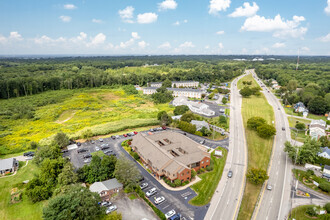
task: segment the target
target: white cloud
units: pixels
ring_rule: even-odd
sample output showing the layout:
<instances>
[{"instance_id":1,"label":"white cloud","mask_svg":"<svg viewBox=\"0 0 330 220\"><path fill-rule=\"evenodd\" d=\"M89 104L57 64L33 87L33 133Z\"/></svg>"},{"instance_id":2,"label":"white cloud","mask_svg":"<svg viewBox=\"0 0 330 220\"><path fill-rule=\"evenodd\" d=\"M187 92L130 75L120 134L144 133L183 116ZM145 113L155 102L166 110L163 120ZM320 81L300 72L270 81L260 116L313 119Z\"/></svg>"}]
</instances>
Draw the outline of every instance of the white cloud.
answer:
<instances>
[{"instance_id":1,"label":"white cloud","mask_svg":"<svg viewBox=\"0 0 330 220\"><path fill-rule=\"evenodd\" d=\"M180 22L179 21L175 21L177 22L173 23L173 25L178 26L180 25Z\"/></svg>"},{"instance_id":2,"label":"white cloud","mask_svg":"<svg viewBox=\"0 0 330 220\"><path fill-rule=\"evenodd\" d=\"M226 9L230 7L231 0L210 0L209 10L209 14L213 14L214 15L218 14L219 11L226 11Z\"/></svg>"},{"instance_id":3,"label":"white cloud","mask_svg":"<svg viewBox=\"0 0 330 220\"><path fill-rule=\"evenodd\" d=\"M324 10L327 15L330 15L330 0L327 1L327 6Z\"/></svg>"},{"instance_id":4,"label":"white cloud","mask_svg":"<svg viewBox=\"0 0 330 220\"><path fill-rule=\"evenodd\" d=\"M306 52L310 51L310 48L306 47L302 47L301 50Z\"/></svg>"},{"instance_id":5,"label":"white cloud","mask_svg":"<svg viewBox=\"0 0 330 220\"><path fill-rule=\"evenodd\" d=\"M306 20L303 16L293 16L292 20L283 20L279 14L274 17L274 19L270 18L268 19L264 17L257 15L250 17L245 20L244 24L241 28L241 30L245 31L268 32L274 32L273 36L276 37L282 38L289 37L298 38L296 37L301 37L307 32L307 28L305 27L299 27L301 22Z\"/></svg>"},{"instance_id":6,"label":"white cloud","mask_svg":"<svg viewBox=\"0 0 330 220\"><path fill-rule=\"evenodd\" d=\"M186 19L182 22L184 23L188 23L188 20Z\"/></svg>"},{"instance_id":7,"label":"white cloud","mask_svg":"<svg viewBox=\"0 0 330 220\"><path fill-rule=\"evenodd\" d=\"M64 9L71 10L78 8L74 5L72 4L66 4L62 7L64 7Z\"/></svg>"},{"instance_id":8,"label":"white cloud","mask_svg":"<svg viewBox=\"0 0 330 220\"><path fill-rule=\"evenodd\" d=\"M62 42L62 43L66 41L66 39L62 37L60 37L57 39L53 39L45 35L43 35L43 36L35 38L34 39L34 43L39 44L37 45L41 45L46 44L47 45L55 43Z\"/></svg>"},{"instance_id":9,"label":"white cloud","mask_svg":"<svg viewBox=\"0 0 330 220\"><path fill-rule=\"evenodd\" d=\"M104 43L106 39L106 36L102 33L100 33L95 36L96 37L91 38L91 42L87 44L88 48L90 46L96 46Z\"/></svg>"},{"instance_id":10,"label":"white cloud","mask_svg":"<svg viewBox=\"0 0 330 220\"><path fill-rule=\"evenodd\" d=\"M220 49L223 49L223 44L220 42L218 45Z\"/></svg>"},{"instance_id":11,"label":"white cloud","mask_svg":"<svg viewBox=\"0 0 330 220\"><path fill-rule=\"evenodd\" d=\"M134 23L133 19L132 21L134 12L135 9L131 6L127 6L125 9L121 10L118 11L119 14L122 20L127 23Z\"/></svg>"},{"instance_id":12,"label":"white cloud","mask_svg":"<svg viewBox=\"0 0 330 220\"><path fill-rule=\"evenodd\" d=\"M206 44L205 49L209 49L210 47L211 46L207 45Z\"/></svg>"},{"instance_id":13,"label":"white cloud","mask_svg":"<svg viewBox=\"0 0 330 220\"><path fill-rule=\"evenodd\" d=\"M250 3L244 1L243 6L236 8L234 12L230 14L229 13L229 17L250 17L256 14L256 13L259 9L259 7L254 1L251 6Z\"/></svg>"},{"instance_id":14,"label":"white cloud","mask_svg":"<svg viewBox=\"0 0 330 220\"><path fill-rule=\"evenodd\" d=\"M150 45L144 41L140 41L139 43L138 41L138 46L143 49L147 46Z\"/></svg>"},{"instance_id":15,"label":"white cloud","mask_svg":"<svg viewBox=\"0 0 330 220\"><path fill-rule=\"evenodd\" d=\"M194 43L190 42L187 41L185 42L178 47L183 48L193 48L196 46L192 44Z\"/></svg>"},{"instance_id":16,"label":"white cloud","mask_svg":"<svg viewBox=\"0 0 330 220\"><path fill-rule=\"evenodd\" d=\"M164 42L164 43L158 46L158 48L165 49L170 49L171 48L171 44L168 42Z\"/></svg>"},{"instance_id":17,"label":"white cloud","mask_svg":"<svg viewBox=\"0 0 330 220\"><path fill-rule=\"evenodd\" d=\"M278 42L274 44L271 46L274 48L284 48L286 46L285 43L280 43Z\"/></svg>"},{"instance_id":18,"label":"white cloud","mask_svg":"<svg viewBox=\"0 0 330 220\"><path fill-rule=\"evenodd\" d=\"M131 39L125 42L121 42L119 46L120 48L124 49L134 44L134 40L132 37Z\"/></svg>"},{"instance_id":19,"label":"white cloud","mask_svg":"<svg viewBox=\"0 0 330 220\"><path fill-rule=\"evenodd\" d=\"M150 13L138 14L137 18L137 22L141 24L144 24L156 22L157 20L158 15L154 13L152 13L148 12Z\"/></svg>"},{"instance_id":20,"label":"white cloud","mask_svg":"<svg viewBox=\"0 0 330 220\"><path fill-rule=\"evenodd\" d=\"M176 1L172 0L166 0L158 4L158 7L159 11L163 10L172 9L170 10L176 9L177 5Z\"/></svg>"},{"instance_id":21,"label":"white cloud","mask_svg":"<svg viewBox=\"0 0 330 220\"><path fill-rule=\"evenodd\" d=\"M4 43L3 44L7 42L7 38L2 35L0 35L0 43Z\"/></svg>"},{"instance_id":22,"label":"white cloud","mask_svg":"<svg viewBox=\"0 0 330 220\"><path fill-rule=\"evenodd\" d=\"M17 32L15 30L14 32L10 32L9 39L14 40L18 40L19 41L23 40L22 36Z\"/></svg>"},{"instance_id":23,"label":"white cloud","mask_svg":"<svg viewBox=\"0 0 330 220\"><path fill-rule=\"evenodd\" d=\"M225 33L222 29L221 31L217 31L216 34L219 35L223 35Z\"/></svg>"},{"instance_id":24,"label":"white cloud","mask_svg":"<svg viewBox=\"0 0 330 220\"><path fill-rule=\"evenodd\" d=\"M140 39L140 37L137 32L132 32L131 35L133 39Z\"/></svg>"},{"instance_id":25,"label":"white cloud","mask_svg":"<svg viewBox=\"0 0 330 220\"><path fill-rule=\"evenodd\" d=\"M330 33L325 36L320 37L319 40L323 42L330 42Z\"/></svg>"},{"instance_id":26,"label":"white cloud","mask_svg":"<svg viewBox=\"0 0 330 220\"><path fill-rule=\"evenodd\" d=\"M70 22L71 20L71 18L72 17L63 15L59 17L63 22Z\"/></svg>"},{"instance_id":27,"label":"white cloud","mask_svg":"<svg viewBox=\"0 0 330 220\"><path fill-rule=\"evenodd\" d=\"M92 19L92 22L95 23L103 23L103 21L99 19Z\"/></svg>"}]
</instances>

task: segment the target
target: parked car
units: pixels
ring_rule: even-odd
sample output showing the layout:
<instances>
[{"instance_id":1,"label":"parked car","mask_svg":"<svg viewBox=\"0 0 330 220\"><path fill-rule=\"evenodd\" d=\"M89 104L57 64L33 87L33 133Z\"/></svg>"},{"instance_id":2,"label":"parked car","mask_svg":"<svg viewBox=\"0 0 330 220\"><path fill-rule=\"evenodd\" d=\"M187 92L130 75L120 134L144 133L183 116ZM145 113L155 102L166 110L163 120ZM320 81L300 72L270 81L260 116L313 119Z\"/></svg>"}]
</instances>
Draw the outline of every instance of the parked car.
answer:
<instances>
[{"instance_id":1,"label":"parked car","mask_svg":"<svg viewBox=\"0 0 330 220\"><path fill-rule=\"evenodd\" d=\"M117 140L118 139L121 137L118 135L115 136Z\"/></svg>"},{"instance_id":2,"label":"parked car","mask_svg":"<svg viewBox=\"0 0 330 220\"><path fill-rule=\"evenodd\" d=\"M142 190L148 187L148 183L145 182L145 183L140 184L140 187Z\"/></svg>"},{"instance_id":3,"label":"parked car","mask_svg":"<svg viewBox=\"0 0 330 220\"><path fill-rule=\"evenodd\" d=\"M35 154L35 152L30 151L25 153L22 155L28 157L30 156L34 156Z\"/></svg>"},{"instance_id":4,"label":"parked car","mask_svg":"<svg viewBox=\"0 0 330 220\"><path fill-rule=\"evenodd\" d=\"M156 194L157 193L157 189L155 187L146 192L146 196L149 197Z\"/></svg>"},{"instance_id":5,"label":"parked car","mask_svg":"<svg viewBox=\"0 0 330 220\"><path fill-rule=\"evenodd\" d=\"M80 142L76 142L76 144L78 147L82 145L81 144Z\"/></svg>"},{"instance_id":6,"label":"parked car","mask_svg":"<svg viewBox=\"0 0 330 220\"><path fill-rule=\"evenodd\" d=\"M106 202L102 202L101 205L102 206L103 206L107 207L112 205L112 203L108 201L104 201Z\"/></svg>"},{"instance_id":7,"label":"parked car","mask_svg":"<svg viewBox=\"0 0 330 220\"><path fill-rule=\"evenodd\" d=\"M205 140L203 140L199 142L201 143L199 144L204 144L205 142Z\"/></svg>"},{"instance_id":8,"label":"parked car","mask_svg":"<svg viewBox=\"0 0 330 220\"><path fill-rule=\"evenodd\" d=\"M168 219L176 214L176 213L174 209L171 210L165 214L166 219Z\"/></svg>"},{"instance_id":9,"label":"parked car","mask_svg":"<svg viewBox=\"0 0 330 220\"><path fill-rule=\"evenodd\" d=\"M157 205L165 201L165 197L161 196L162 197L157 197L154 202L155 202L156 206Z\"/></svg>"},{"instance_id":10,"label":"parked car","mask_svg":"<svg viewBox=\"0 0 330 220\"><path fill-rule=\"evenodd\" d=\"M113 152L112 150L108 150L104 151L105 154L109 154Z\"/></svg>"},{"instance_id":11,"label":"parked car","mask_svg":"<svg viewBox=\"0 0 330 220\"><path fill-rule=\"evenodd\" d=\"M141 182L144 181L144 176L140 176L140 179L137 181Z\"/></svg>"},{"instance_id":12,"label":"parked car","mask_svg":"<svg viewBox=\"0 0 330 220\"><path fill-rule=\"evenodd\" d=\"M271 191L272 190L272 186L269 184L267 184L267 188L266 186L267 190Z\"/></svg>"},{"instance_id":13,"label":"parked car","mask_svg":"<svg viewBox=\"0 0 330 220\"><path fill-rule=\"evenodd\" d=\"M77 152L78 153L82 153L88 151L87 149L81 148L82 149L78 149Z\"/></svg>"},{"instance_id":14,"label":"parked car","mask_svg":"<svg viewBox=\"0 0 330 220\"><path fill-rule=\"evenodd\" d=\"M135 136L137 134L139 133L136 131L134 131Z\"/></svg>"},{"instance_id":15,"label":"parked car","mask_svg":"<svg viewBox=\"0 0 330 220\"><path fill-rule=\"evenodd\" d=\"M92 156L91 154L85 154L87 155L83 155L83 157L84 159L89 158L93 157Z\"/></svg>"},{"instance_id":16,"label":"parked car","mask_svg":"<svg viewBox=\"0 0 330 220\"><path fill-rule=\"evenodd\" d=\"M110 206L106 211L106 214L108 214L116 210L117 210L117 206L115 205Z\"/></svg>"},{"instance_id":17,"label":"parked car","mask_svg":"<svg viewBox=\"0 0 330 220\"><path fill-rule=\"evenodd\" d=\"M100 151L100 147L96 146L95 149L95 151Z\"/></svg>"},{"instance_id":18,"label":"parked car","mask_svg":"<svg viewBox=\"0 0 330 220\"><path fill-rule=\"evenodd\" d=\"M154 132L154 128L153 130L152 128L148 131L153 132Z\"/></svg>"},{"instance_id":19,"label":"parked car","mask_svg":"<svg viewBox=\"0 0 330 220\"><path fill-rule=\"evenodd\" d=\"M65 149L61 151L63 153L67 153L68 151L69 150Z\"/></svg>"},{"instance_id":20,"label":"parked car","mask_svg":"<svg viewBox=\"0 0 330 220\"><path fill-rule=\"evenodd\" d=\"M90 163L91 162L91 158L88 158L83 161L85 163Z\"/></svg>"},{"instance_id":21,"label":"parked car","mask_svg":"<svg viewBox=\"0 0 330 220\"><path fill-rule=\"evenodd\" d=\"M128 133L131 135L129 136L134 136L136 134L133 132Z\"/></svg>"},{"instance_id":22,"label":"parked car","mask_svg":"<svg viewBox=\"0 0 330 220\"><path fill-rule=\"evenodd\" d=\"M107 146L101 146L101 150L109 149L111 147Z\"/></svg>"},{"instance_id":23,"label":"parked car","mask_svg":"<svg viewBox=\"0 0 330 220\"><path fill-rule=\"evenodd\" d=\"M123 134L124 137L127 137L127 134Z\"/></svg>"},{"instance_id":24,"label":"parked car","mask_svg":"<svg viewBox=\"0 0 330 220\"><path fill-rule=\"evenodd\" d=\"M103 142L103 139L101 138L98 140L101 142Z\"/></svg>"},{"instance_id":25,"label":"parked car","mask_svg":"<svg viewBox=\"0 0 330 220\"><path fill-rule=\"evenodd\" d=\"M280 110L280 108L277 109Z\"/></svg>"},{"instance_id":26,"label":"parked car","mask_svg":"<svg viewBox=\"0 0 330 220\"><path fill-rule=\"evenodd\" d=\"M117 138L115 136L111 136L111 140L112 138L113 140Z\"/></svg>"},{"instance_id":27,"label":"parked car","mask_svg":"<svg viewBox=\"0 0 330 220\"><path fill-rule=\"evenodd\" d=\"M166 126L162 126L162 129L165 130L168 128Z\"/></svg>"},{"instance_id":28,"label":"parked car","mask_svg":"<svg viewBox=\"0 0 330 220\"><path fill-rule=\"evenodd\" d=\"M95 141L93 140L92 139L91 144L95 144Z\"/></svg>"},{"instance_id":29,"label":"parked car","mask_svg":"<svg viewBox=\"0 0 330 220\"><path fill-rule=\"evenodd\" d=\"M169 218L169 220L182 220L184 219L180 217L183 217L178 213Z\"/></svg>"},{"instance_id":30,"label":"parked car","mask_svg":"<svg viewBox=\"0 0 330 220\"><path fill-rule=\"evenodd\" d=\"M231 172L230 170L227 175L229 179L230 178L231 178L233 174L232 170Z\"/></svg>"},{"instance_id":31,"label":"parked car","mask_svg":"<svg viewBox=\"0 0 330 220\"><path fill-rule=\"evenodd\" d=\"M285 131L285 127L282 127L282 130Z\"/></svg>"},{"instance_id":32,"label":"parked car","mask_svg":"<svg viewBox=\"0 0 330 220\"><path fill-rule=\"evenodd\" d=\"M128 136L132 136L132 134L130 133L125 134Z\"/></svg>"}]
</instances>

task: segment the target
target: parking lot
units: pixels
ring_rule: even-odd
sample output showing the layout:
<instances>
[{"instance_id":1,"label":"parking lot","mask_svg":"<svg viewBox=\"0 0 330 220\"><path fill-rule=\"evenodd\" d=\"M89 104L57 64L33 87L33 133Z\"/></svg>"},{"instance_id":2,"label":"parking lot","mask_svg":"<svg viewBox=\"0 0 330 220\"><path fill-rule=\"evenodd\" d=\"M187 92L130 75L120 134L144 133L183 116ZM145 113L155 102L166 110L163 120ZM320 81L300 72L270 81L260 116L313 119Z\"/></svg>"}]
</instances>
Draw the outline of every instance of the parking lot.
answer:
<instances>
[{"instance_id":1,"label":"parking lot","mask_svg":"<svg viewBox=\"0 0 330 220\"><path fill-rule=\"evenodd\" d=\"M203 219L208 209L208 205L200 207L193 206L188 203L189 200L196 196L196 194L192 189L188 188L184 190L178 191L172 191L167 189L163 186L149 173L137 162L121 147L121 143L125 140L132 138L133 137L126 137L120 136L120 138L114 139L108 138L104 138L102 142L98 140L95 140L95 143L89 142L82 143L80 146L65 153L62 155L65 157L69 156L71 161L75 168L79 168L86 164L84 161L83 155L92 154L90 153L96 152L95 147L99 147L103 144L107 144L109 148L104 151L110 150L118 156L122 154L129 159L133 161L137 166L144 178L144 180L140 183L148 183L148 187L142 190L146 192L154 187L157 189L157 193L149 198L149 199L157 208L161 210L164 214L173 209L184 217L183 219L191 220L194 219ZM165 201L158 205L156 205L154 201L156 197L160 197L161 196L165 196ZM81 153L76 152L80 149L85 149L88 151ZM214 147L220 146L217 143ZM160 131L154 131L157 132L162 132Z\"/></svg>"}]
</instances>

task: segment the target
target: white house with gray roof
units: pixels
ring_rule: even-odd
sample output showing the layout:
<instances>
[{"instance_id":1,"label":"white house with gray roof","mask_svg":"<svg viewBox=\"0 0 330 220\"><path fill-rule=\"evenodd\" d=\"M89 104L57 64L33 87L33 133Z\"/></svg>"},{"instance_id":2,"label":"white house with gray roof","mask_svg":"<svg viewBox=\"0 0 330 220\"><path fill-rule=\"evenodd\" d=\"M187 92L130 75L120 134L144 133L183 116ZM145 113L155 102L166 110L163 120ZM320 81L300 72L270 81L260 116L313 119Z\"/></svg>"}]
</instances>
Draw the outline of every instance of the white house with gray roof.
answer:
<instances>
[{"instance_id":1,"label":"white house with gray roof","mask_svg":"<svg viewBox=\"0 0 330 220\"><path fill-rule=\"evenodd\" d=\"M310 133L311 138L314 139L318 140L321 137L326 135L325 128L326 130L326 122L320 119L321 120L312 120L312 121L309 127Z\"/></svg>"},{"instance_id":2,"label":"white house with gray roof","mask_svg":"<svg viewBox=\"0 0 330 220\"><path fill-rule=\"evenodd\" d=\"M193 87L197 88L199 86L199 82L197 81L172 81L172 87L180 88L185 87L183 88L189 87Z\"/></svg>"},{"instance_id":3,"label":"white house with gray roof","mask_svg":"<svg viewBox=\"0 0 330 220\"><path fill-rule=\"evenodd\" d=\"M117 179L115 178L112 179L100 182L96 182L91 185L89 189L90 189L91 192L95 192L99 194L103 202L104 201L108 201L113 194L118 192L123 189L123 184L119 183Z\"/></svg>"},{"instance_id":4,"label":"white house with gray roof","mask_svg":"<svg viewBox=\"0 0 330 220\"><path fill-rule=\"evenodd\" d=\"M321 152L319 153L318 154L319 157L324 157L322 158L330 159L330 149L327 147L323 147L325 148L321 148Z\"/></svg>"},{"instance_id":5,"label":"white house with gray roof","mask_svg":"<svg viewBox=\"0 0 330 220\"><path fill-rule=\"evenodd\" d=\"M10 172L8 173L12 173L15 172L18 168L19 164L19 160L18 162L15 158L7 158L9 159L4 159L0 160L0 175L5 175L3 174Z\"/></svg>"},{"instance_id":6,"label":"white house with gray roof","mask_svg":"<svg viewBox=\"0 0 330 220\"><path fill-rule=\"evenodd\" d=\"M212 110L208 108L210 107L206 104L201 102L197 102L188 100L188 98L183 96L175 97L172 103L174 106L187 105L190 110L191 111L195 113L207 116L214 116L215 114L216 113Z\"/></svg>"},{"instance_id":7,"label":"white house with gray roof","mask_svg":"<svg viewBox=\"0 0 330 220\"><path fill-rule=\"evenodd\" d=\"M204 121L192 120L190 123L196 126L196 130L199 131L204 127L208 129L209 130L210 130L209 125L206 121Z\"/></svg>"}]
</instances>

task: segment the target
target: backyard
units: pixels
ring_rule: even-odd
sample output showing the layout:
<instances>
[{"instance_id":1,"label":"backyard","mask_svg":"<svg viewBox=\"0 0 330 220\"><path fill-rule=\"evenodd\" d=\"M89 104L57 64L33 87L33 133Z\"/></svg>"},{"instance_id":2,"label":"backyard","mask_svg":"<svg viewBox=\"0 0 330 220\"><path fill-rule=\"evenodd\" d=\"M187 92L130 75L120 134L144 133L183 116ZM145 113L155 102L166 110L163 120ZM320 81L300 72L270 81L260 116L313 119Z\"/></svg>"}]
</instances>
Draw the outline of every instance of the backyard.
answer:
<instances>
[{"instance_id":1,"label":"backyard","mask_svg":"<svg viewBox=\"0 0 330 220\"><path fill-rule=\"evenodd\" d=\"M252 96L248 98L243 98L242 103L242 114L245 131L248 150L248 169L253 168L259 168L267 170L273 145L273 139L264 139L258 136L256 132L247 128L247 120L252 117L259 116L265 119L268 124L272 124L272 121L274 121L274 114L273 109L268 103L264 95L262 94L259 96ZM256 186L247 181L246 184L239 212L238 219L250 219L254 210L255 205L261 189L261 185ZM252 81L251 87L258 86L251 74L246 76L239 80L238 84L238 88L243 88L243 81ZM262 115L260 114L262 111Z\"/></svg>"},{"instance_id":2,"label":"backyard","mask_svg":"<svg viewBox=\"0 0 330 220\"><path fill-rule=\"evenodd\" d=\"M7 100L0 100L0 114L0 119L1 125L6 129L0 129L0 142L4 143L0 151L0 155L24 151L28 149L31 141L39 142L43 144L48 144L52 136L60 131L67 133L72 139L80 139L85 129L91 129L93 136L115 133L130 128L135 128L159 124L156 118L157 113L162 110L169 112L173 109L167 104L155 104L147 97L140 94L134 95L128 95L120 88L108 88L86 89L69 90L51 91L36 95L25 97L14 98ZM34 109L34 117L30 118L14 119L4 114L16 105L27 106Z\"/></svg>"},{"instance_id":3,"label":"backyard","mask_svg":"<svg viewBox=\"0 0 330 220\"><path fill-rule=\"evenodd\" d=\"M223 155L220 159L214 156L214 151L211 155L211 160L212 160L214 164L214 168L212 171L199 175L199 176L202 180L195 184L190 187L198 194L198 195L188 202L190 203L190 204L198 206L202 206L208 204L210 201L214 193L221 178L226 161L227 153L226 149L221 148L217 149L222 151Z\"/></svg>"},{"instance_id":4,"label":"backyard","mask_svg":"<svg viewBox=\"0 0 330 220\"><path fill-rule=\"evenodd\" d=\"M320 215L316 217L314 217L310 216L306 213L308 208L312 207L313 209L314 207L318 208L317 206L313 205L302 205L304 206L299 206L293 209L290 214L289 219L292 220L294 219L299 220L326 220L330 219L330 214Z\"/></svg>"},{"instance_id":5,"label":"backyard","mask_svg":"<svg viewBox=\"0 0 330 220\"><path fill-rule=\"evenodd\" d=\"M304 142L307 135L305 135L305 131L301 131L290 129L291 137L294 140L296 140L300 142ZM296 123L303 123L306 125L306 129L308 124L309 125L311 121L307 119L299 119L294 117L288 116L288 119L289 125L291 128L295 128Z\"/></svg>"}]
</instances>

